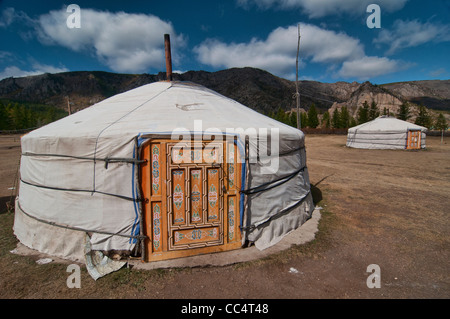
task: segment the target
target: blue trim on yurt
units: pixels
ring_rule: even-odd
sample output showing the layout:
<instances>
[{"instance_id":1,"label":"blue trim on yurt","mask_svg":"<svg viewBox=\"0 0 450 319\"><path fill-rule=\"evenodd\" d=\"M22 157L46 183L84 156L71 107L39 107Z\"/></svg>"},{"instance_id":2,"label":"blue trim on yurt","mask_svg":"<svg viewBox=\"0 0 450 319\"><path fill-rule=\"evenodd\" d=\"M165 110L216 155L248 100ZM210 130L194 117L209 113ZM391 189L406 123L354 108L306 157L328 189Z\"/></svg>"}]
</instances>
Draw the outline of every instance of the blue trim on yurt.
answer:
<instances>
[{"instance_id":1,"label":"blue trim on yurt","mask_svg":"<svg viewBox=\"0 0 450 319\"><path fill-rule=\"evenodd\" d=\"M131 234L132 236L136 236L139 235L140 231L139 214L139 204L136 200L137 198L136 194L138 193L137 186L139 186L135 182L135 166L138 164L133 163L132 170L132 196L134 200L133 204L134 204L135 215L135 219L132 227ZM129 243L135 244L137 242L136 238L130 238ZM137 158L136 157L136 148L134 148L133 151L133 159Z\"/></svg>"}]
</instances>

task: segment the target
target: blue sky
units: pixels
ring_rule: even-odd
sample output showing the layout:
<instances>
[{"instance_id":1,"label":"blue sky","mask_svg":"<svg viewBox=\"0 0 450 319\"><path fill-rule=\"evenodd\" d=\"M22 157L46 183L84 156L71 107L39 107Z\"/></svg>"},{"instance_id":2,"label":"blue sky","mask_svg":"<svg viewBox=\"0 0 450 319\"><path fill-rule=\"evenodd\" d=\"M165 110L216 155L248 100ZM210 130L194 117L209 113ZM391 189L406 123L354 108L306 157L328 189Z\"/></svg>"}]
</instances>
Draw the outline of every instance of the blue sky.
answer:
<instances>
[{"instance_id":1,"label":"blue sky","mask_svg":"<svg viewBox=\"0 0 450 319\"><path fill-rule=\"evenodd\" d=\"M0 0L0 78L24 76L50 72L97 70L121 73L157 73L165 70L163 34L170 32L174 72L194 70L216 71L233 67L247 66L261 68L281 77L294 80L298 24L301 32L299 78L323 82L352 81L377 83L450 78L450 0L423 1L415 0L246 0L136 1L20 1ZM377 4L380 9L380 28L368 28L367 19L373 12L367 12L368 4ZM66 12L69 4L77 4L80 9L80 28L68 28L67 21L72 12Z\"/></svg>"}]
</instances>

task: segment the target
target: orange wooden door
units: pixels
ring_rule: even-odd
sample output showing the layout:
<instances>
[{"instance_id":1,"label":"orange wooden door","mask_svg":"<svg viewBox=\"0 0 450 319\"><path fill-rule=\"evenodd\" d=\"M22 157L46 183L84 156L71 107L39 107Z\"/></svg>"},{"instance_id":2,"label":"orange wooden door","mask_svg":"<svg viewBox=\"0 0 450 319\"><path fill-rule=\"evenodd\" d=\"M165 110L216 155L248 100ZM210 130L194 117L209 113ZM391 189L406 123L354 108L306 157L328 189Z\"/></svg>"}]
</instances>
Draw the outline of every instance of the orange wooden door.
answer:
<instances>
[{"instance_id":1,"label":"orange wooden door","mask_svg":"<svg viewBox=\"0 0 450 319\"><path fill-rule=\"evenodd\" d=\"M421 147L421 131L408 131L407 145L407 149L420 149Z\"/></svg>"},{"instance_id":2,"label":"orange wooden door","mask_svg":"<svg viewBox=\"0 0 450 319\"><path fill-rule=\"evenodd\" d=\"M143 146L143 157L149 160L141 169L142 195L147 199L144 208L144 225L145 233L148 238L146 245L147 261L167 259L239 248L241 244L239 224L239 215L240 165L237 160L238 150L233 143L217 142L201 143L201 146L192 144L166 140L153 140ZM226 157L232 160L225 161Z\"/></svg>"}]
</instances>

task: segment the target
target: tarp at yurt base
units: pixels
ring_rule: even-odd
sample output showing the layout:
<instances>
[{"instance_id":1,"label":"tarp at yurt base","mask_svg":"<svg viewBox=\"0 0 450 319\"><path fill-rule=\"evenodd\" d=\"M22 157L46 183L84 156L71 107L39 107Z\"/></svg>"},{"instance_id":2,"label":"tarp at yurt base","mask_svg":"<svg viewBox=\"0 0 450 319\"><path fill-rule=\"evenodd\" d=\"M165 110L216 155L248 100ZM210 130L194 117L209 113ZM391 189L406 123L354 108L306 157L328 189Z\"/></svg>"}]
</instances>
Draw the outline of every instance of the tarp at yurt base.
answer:
<instances>
[{"instance_id":1,"label":"tarp at yurt base","mask_svg":"<svg viewBox=\"0 0 450 319\"><path fill-rule=\"evenodd\" d=\"M160 258L166 251L170 258L184 251L208 252L211 246L224 244L239 237L242 244L250 242L260 249L270 247L310 218L314 208L306 163L305 138L302 132L256 112L237 102L196 84L181 82L158 82L142 86L106 99L90 107L33 131L22 137L21 144L20 187L16 203L14 233L24 246L55 256L80 261L85 260L88 251L91 261L93 252L113 252L126 256L144 253ZM231 164L192 164L185 166L172 163L169 141L174 131L194 139L200 137L206 146L213 136L218 140L231 136L240 160L239 171L235 174ZM155 142L160 149L150 155L149 159L140 157L143 146ZM226 181L235 176L240 178L234 182L240 188L234 193L223 193L232 184ZM151 176L144 182L140 173L142 165L148 165ZM191 216L192 210L202 204L205 217ZM203 174L198 184L200 189L189 190L199 175ZM267 164L276 163L276 170L268 174ZM144 193L144 183L150 183L148 199ZM270 138L264 137L264 131L273 134ZM175 218L176 211L181 211L182 217ZM146 204L150 212L143 213ZM146 251L141 247L148 242ZM182 178L177 185L176 178Z\"/></svg>"},{"instance_id":2,"label":"tarp at yurt base","mask_svg":"<svg viewBox=\"0 0 450 319\"><path fill-rule=\"evenodd\" d=\"M426 136L427 128L405 121L393 117L381 116L373 120L348 129L347 140L346 146L354 148L375 149L422 149L426 147Z\"/></svg>"}]
</instances>

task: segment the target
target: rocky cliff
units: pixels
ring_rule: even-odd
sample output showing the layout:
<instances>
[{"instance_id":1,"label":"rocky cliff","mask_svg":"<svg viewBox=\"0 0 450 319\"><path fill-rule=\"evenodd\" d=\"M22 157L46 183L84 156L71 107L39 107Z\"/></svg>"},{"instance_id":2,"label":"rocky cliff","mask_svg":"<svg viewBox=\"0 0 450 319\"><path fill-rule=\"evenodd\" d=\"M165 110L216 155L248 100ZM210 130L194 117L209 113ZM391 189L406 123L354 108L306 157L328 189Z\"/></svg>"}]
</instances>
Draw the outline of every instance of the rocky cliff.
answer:
<instances>
[{"instance_id":1,"label":"rocky cliff","mask_svg":"<svg viewBox=\"0 0 450 319\"><path fill-rule=\"evenodd\" d=\"M400 106L407 99L402 96L393 93L382 87L374 85L369 82L365 82L355 89L351 94L349 99L344 102L339 103L337 102L333 103L330 109L330 113L333 113L336 108L340 108L343 106L347 106L352 116L356 118L359 108L366 102L370 105L373 101L377 104L378 110L382 113L386 109L391 114L397 114Z\"/></svg>"}]
</instances>

